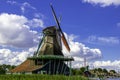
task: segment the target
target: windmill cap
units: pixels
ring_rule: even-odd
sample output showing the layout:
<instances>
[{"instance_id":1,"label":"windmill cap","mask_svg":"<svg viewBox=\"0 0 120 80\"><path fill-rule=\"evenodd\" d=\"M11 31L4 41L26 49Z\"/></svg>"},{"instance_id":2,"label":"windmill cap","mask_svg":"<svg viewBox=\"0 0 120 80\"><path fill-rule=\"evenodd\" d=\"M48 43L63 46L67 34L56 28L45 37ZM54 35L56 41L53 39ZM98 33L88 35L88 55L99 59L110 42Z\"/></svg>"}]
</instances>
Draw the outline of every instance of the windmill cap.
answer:
<instances>
[{"instance_id":1,"label":"windmill cap","mask_svg":"<svg viewBox=\"0 0 120 80\"><path fill-rule=\"evenodd\" d=\"M43 30L44 35L45 34L54 34L55 36L56 30L57 30L55 26L51 26L46 28Z\"/></svg>"}]
</instances>

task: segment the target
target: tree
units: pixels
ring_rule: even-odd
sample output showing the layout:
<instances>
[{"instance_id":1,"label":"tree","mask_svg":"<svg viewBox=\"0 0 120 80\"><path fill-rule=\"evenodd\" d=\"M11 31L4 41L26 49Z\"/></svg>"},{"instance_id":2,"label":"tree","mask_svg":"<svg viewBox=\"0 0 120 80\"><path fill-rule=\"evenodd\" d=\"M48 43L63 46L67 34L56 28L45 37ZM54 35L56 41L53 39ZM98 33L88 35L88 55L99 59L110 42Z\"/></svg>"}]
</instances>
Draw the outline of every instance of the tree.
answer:
<instances>
[{"instance_id":1,"label":"tree","mask_svg":"<svg viewBox=\"0 0 120 80\"><path fill-rule=\"evenodd\" d=\"M82 72L86 71L85 70L85 67L81 67L80 70Z\"/></svg>"},{"instance_id":2,"label":"tree","mask_svg":"<svg viewBox=\"0 0 120 80\"><path fill-rule=\"evenodd\" d=\"M72 74L75 75L76 75L76 69L72 69Z\"/></svg>"},{"instance_id":3,"label":"tree","mask_svg":"<svg viewBox=\"0 0 120 80\"><path fill-rule=\"evenodd\" d=\"M107 69L103 69L103 71L104 73L108 73Z\"/></svg>"},{"instance_id":4,"label":"tree","mask_svg":"<svg viewBox=\"0 0 120 80\"><path fill-rule=\"evenodd\" d=\"M94 71L95 74L98 70L97 68L96 68L92 70Z\"/></svg>"},{"instance_id":5,"label":"tree","mask_svg":"<svg viewBox=\"0 0 120 80\"><path fill-rule=\"evenodd\" d=\"M3 65L0 65L0 74L5 74L5 70L3 66L5 65L1 66Z\"/></svg>"},{"instance_id":6,"label":"tree","mask_svg":"<svg viewBox=\"0 0 120 80\"><path fill-rule=\"evenodd\" d=\"M0 74L4 74L8 71L16 67L13 65L9 65L3 64L1 65L0 66Z\"/></svg>"},{"instance_id":7,"label":"tree","mask_svg":"<svg viewBox=\"0 0 120 80\"><path fill-rule=\"evenodd\" d=\"M104 75L108 75L108 73L107 69L103 69L103 71Z\"/></svg>"},{"instance_id":8,"label":"tree","mask_svg":"<svg viewBox=\"0 0 120 80\"><path fill-rule=\"evenodd\" d=\"M98 72L101 73L102 71L102 69L100 68L98 68Z\"/></svg>"},{"instance_id":9,"label":"tree","mask_svg":"<svg viewBox=\"0 0 120 80\"><path fill-rule=\"evenodd\" d=\"M115 70L111 70L108 72L115 74L117 72Z\"/></svg>"}]
</instances>

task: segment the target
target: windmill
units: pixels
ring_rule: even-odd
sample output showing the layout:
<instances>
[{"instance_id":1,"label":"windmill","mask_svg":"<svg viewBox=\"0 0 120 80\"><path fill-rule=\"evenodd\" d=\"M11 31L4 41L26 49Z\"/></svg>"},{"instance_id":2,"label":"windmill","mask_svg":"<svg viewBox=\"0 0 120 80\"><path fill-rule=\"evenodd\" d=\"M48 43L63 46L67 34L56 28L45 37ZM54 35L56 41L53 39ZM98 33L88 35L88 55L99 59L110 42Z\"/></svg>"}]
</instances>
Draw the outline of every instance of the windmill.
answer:
<instances>
[{"instance_id":1,"label":"windmill","mask_svg":"<svg viewBox=\"0 0 120 80\"><path fill-rule=\"evenodd\" d=\"M62 41L68 51L70 52L70 48L63 32L60 26L60 24L58 20L52 5L50 5L52 10L53 15L56 22L57 26L51 26L47 27L44 29L43 30L43 37L40 42L38 46L38 48L34 55L32 57L28 57L26 61L25 61L20 65L15 68L16 69L11 70L12 73L33 73L50 74L62 74L69 75L70 73L70 66L69 68L68 63L74 60L72 57L66 57L63 55L62 48L62 43L61 45ZM67 64L64 63L66 62Z\"/></svg>"}]
</instances>

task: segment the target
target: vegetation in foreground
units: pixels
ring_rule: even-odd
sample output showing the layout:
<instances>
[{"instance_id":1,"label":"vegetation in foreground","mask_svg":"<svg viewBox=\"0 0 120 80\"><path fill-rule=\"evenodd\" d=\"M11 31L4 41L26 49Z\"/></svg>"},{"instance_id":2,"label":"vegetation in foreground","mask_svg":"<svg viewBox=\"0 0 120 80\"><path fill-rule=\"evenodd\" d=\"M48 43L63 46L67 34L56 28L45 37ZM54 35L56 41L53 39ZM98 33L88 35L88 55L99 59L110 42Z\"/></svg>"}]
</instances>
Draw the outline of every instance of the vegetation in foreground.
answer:
<instances>
[{"instance_id":1,"label":"vegetation in foreground","mask_svg":"<svg viewBox=\"0 0 120 80\"><path fill-rule=\"evenodd\" d=\"M29 74L24 75L26 74L15 74L17 75L13 74L6 74L6 72L16 67L13 65L12 66L10 65L2 64L4 65L0 65L0 80L89 80L87 78L82 76L83 75L74 75L70 76L58 75L46 75L34 74L30 74L28 75Z\"/></svg>"},{"instance_id":2,"label":"vegetation in foreground","mask_svg":"<svg viewBox=\"0 0 120 80\"><path fill-rule=\"evenodd\" d=\"M8 75L0 75L0 80L88 80L88 79L82 76L71 76L57 75L42 75L38 74L24 75L10 75L6 74Z\"/></svg>"},{"instance_id":3,"label":"vegetation in foreground","mask_svg":"<svg viewBox=\"0 0 120 80\"><path fill-rule=\"evenodd\" d=\"M84 71L86 71L86 68L84 67L82 67L78 69L72 69L72 76L57 75L42 75L38 74L24 75L25 74L19 75L9 75L11 74L7 75L6 76L6 72L16 67L14 65L10 65L2 64L4 65L0 65L0 80L87 80L87 78L82 76L85 76ZM100 76L104 77L108 76L115 77L120 77L120 74L118 73L114 70L109 70L109 71L106 69L98 68L94 68L96 69L89 70L91 74L92 75L88 77L100 77Z\"/></svg>"}]
</instances>

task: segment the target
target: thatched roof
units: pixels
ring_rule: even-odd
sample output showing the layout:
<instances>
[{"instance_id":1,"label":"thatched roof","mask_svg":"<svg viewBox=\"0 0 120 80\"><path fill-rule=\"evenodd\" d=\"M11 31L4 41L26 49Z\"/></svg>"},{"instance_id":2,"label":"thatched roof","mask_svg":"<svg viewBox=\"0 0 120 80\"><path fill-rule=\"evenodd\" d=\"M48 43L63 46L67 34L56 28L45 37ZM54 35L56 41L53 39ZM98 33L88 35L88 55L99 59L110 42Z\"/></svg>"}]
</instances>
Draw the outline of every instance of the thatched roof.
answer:
<instances>
[{"instance_id":1,"label":"thatched roof","mask_svg":"<svg viewBox=\"0 0 120 80\"><path fill-rule=\"evenodd\" d=\"M31 72L42 67L42 65L35 65L34 61L32 60L27 60L25 61L21 64L15 68L10 71L11 72L15 73L20 72Z\"/></svg>"}]
</instances>

